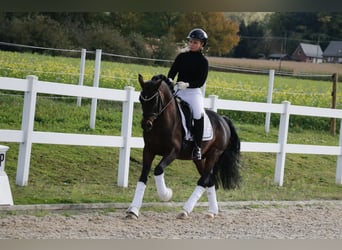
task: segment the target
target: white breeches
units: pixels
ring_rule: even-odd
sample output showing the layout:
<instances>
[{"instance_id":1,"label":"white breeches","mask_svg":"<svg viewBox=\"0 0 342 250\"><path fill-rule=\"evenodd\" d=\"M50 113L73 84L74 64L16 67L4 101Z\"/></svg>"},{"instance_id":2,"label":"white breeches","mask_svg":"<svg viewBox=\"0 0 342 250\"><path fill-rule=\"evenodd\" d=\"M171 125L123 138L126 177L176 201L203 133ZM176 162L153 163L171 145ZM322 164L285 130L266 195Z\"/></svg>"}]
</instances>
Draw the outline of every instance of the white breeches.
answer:
<instances>
[{"instance_id":1,"label":"white breeches","mask_svg":"<svg viewBox=\"0 0 342 250\"><path fill-rule=\"evenodd\" d=\"M192 109L193 113L193 118L196 119L200 119L204 114L204 103L203 96L202 92L200 88L185 88L187 89L177 91L179 92L176 94L185 101L188 102Z\"/></svg>"}]
</instances>

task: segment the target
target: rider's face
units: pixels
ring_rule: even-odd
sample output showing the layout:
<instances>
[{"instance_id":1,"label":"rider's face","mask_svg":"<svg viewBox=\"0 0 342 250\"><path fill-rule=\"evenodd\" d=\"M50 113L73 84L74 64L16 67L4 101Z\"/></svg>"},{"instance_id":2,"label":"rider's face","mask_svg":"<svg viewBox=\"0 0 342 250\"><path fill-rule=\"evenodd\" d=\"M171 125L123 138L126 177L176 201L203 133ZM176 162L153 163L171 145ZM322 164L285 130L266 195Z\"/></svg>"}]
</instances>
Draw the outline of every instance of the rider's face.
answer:
<instances>
[{"instance_id":1,"label":"rider's face","mask_svg":"<svg viewBox=\"0 0 342 250\"><path fill-rule=\"evenodd\" d=\"M194 39L190 39L188 43L188 44L190 51L198 51L198 50L202 49L203 44L200 40Z\"/></svg>"}]
</instances>

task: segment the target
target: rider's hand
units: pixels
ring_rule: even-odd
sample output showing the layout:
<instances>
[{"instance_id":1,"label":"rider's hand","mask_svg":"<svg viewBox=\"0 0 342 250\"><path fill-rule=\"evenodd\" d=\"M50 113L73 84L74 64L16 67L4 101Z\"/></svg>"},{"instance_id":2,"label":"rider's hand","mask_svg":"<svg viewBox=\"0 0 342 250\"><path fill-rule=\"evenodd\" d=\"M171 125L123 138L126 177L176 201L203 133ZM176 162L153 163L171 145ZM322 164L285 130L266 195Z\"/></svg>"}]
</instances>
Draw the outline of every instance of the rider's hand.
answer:
<instances>
[{"instance_id":1,"label":"rider's hand","mask_svg":"<svg viewBox=\"0 0 342 250\"><path fill-rule=\"evenodd\" d=\"M189 87L189 83L181 81L180 81L176 83L178 84L177 85L180 90L187 89L185 88Z\"/></svg>"}]
</instances>

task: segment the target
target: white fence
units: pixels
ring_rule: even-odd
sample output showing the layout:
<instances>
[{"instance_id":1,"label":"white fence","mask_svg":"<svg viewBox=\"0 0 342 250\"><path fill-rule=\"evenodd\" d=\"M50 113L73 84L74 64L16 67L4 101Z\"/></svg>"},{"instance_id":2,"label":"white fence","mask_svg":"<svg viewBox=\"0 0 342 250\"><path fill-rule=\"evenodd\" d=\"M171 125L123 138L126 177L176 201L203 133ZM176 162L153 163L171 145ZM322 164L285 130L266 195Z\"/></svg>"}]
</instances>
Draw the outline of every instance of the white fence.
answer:
<instances>
[{"instance_id":1,"label":"white fence","mask_svg":"<svg viewBox=\"0 0 342 250\"><path fill-rule=\"evenodd\" d=\"M123 90L56 83L40 81L34 76L28 76L27 79L21 79L0 77L0 89L25 92L23 109L21 130L8 130L0 129L0 142L20 142L19 151L16 180L16 184L21 186L28 185L31 150L32 143L93 146L120 147L118 175L118 186L128 187L128 182L130 151L131 148L142 148L144 145L143 139L139 137L132 137L131 133L132 129L133 113L134 102L138 102L139 92L135 91L133 87L127 87ZM122 102L123 107L122 112L121 136L92 135L34 131L34 121L37 93L41 93L59 95L118 101ZM205 99L205 107L215 111L219 109L224 110L231 110L253 112L272 113L276 113L280 114L280 120L278 136L278 143L241 142L241 152L270 152L276 154L276 162L274 180L278 185L283 186L285 161L287 153L310 154L333 155L337 155L336 178L336 184L342 184L342 125L340 129L339 146L327 146L296 144L288 144L287 140L289 121L290 115L298 115L335 118L342 119L342 110L309 107L292 105L286 101L281 104L264 103L237 101L222 100L213 95Z\"/></svg>"}]
</instances>

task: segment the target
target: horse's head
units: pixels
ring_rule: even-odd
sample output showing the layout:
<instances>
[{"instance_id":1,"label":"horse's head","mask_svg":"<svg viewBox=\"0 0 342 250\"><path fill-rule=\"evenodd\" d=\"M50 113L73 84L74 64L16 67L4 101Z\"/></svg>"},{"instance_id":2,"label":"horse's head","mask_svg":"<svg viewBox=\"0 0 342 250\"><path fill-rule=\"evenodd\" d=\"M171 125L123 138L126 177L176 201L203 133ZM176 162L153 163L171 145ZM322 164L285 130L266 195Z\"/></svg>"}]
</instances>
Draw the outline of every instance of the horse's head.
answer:
<instances>
[{"instance_id":1,"label":"horse's head","mask_svg":"<svg viewBox=\"0 0 342 250\"><path fill-rule=\"evenodd\" d=\"M171 98L165 106L164 101L165 96L164 92L168 89L161 87L163 82L167 83L166 82L167 78L162 75L156 75L150 79L152 80L144 81L143 77L139 73L138 80L141 87L141 91L139 99L142 106L143 113L143 117L141 122L141 126L145 132L151 131L153 127L154 122L158 117L165 109L170 102Z\"/></svg>"}]
</instances>

